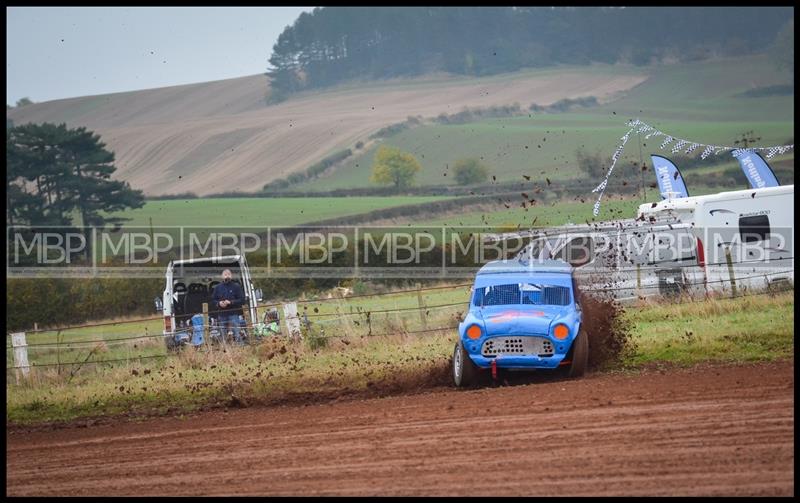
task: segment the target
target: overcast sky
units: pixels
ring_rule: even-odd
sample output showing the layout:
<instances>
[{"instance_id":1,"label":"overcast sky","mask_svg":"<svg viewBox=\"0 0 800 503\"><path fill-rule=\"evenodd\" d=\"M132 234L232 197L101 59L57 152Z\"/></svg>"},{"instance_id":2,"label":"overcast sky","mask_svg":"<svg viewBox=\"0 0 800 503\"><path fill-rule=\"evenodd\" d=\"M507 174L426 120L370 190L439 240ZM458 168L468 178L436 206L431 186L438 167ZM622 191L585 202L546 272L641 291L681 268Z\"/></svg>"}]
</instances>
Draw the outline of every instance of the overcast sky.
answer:
<instances>
[{"instance_id":1,"label":"overcast sky","mask_svg":"<svg viewBox=\"0 0 800 503\"><path fill-rule=\"evenodd\" d=\"M313 7L7 7L7 103L13 106L20 97L28 97L35 102L72 97L125 91L216 80L266 72L273 44L286 26L292 24L302 11L311 11Z\"/></svg>"}]
</instances>

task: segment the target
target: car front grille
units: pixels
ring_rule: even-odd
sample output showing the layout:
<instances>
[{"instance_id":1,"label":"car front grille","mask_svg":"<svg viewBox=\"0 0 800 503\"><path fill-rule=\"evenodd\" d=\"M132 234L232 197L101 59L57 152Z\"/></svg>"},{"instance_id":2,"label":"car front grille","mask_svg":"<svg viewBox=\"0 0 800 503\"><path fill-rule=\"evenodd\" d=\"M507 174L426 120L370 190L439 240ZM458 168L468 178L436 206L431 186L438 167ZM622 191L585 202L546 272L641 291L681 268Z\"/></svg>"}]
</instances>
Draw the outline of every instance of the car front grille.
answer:
<instances>
[{"instance_id":1,"label":"car front grille","mask_svg":"<svg viewBox=\"0 0 800 503\"><path fill-rule=\"evenodd\" d=\"M554 348L552 342L548 339L544 337L530 336L501 336L487 339L482 346L481 353L485 357L505 355L533 355L545 357L554 355Z\"/></svg>"}]
</instances>

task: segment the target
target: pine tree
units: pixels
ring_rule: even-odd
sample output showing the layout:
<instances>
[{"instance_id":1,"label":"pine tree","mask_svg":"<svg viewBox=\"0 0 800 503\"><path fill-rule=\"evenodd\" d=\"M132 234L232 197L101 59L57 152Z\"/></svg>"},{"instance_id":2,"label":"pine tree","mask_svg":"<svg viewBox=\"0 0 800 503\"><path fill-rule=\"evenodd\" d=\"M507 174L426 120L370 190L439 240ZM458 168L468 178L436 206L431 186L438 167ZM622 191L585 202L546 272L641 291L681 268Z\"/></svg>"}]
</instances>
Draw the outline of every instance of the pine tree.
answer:
<instances>
[{"instance_id":1,"label":"pine tree","mask_svg":"<svg viewBox=\"0 0 800 503\"><path fill-rule=\"evenodd\" d=\"M106 149L99 136L84 128L70 129L64 124L24 124L7 130L7 221L8 225L21 224L36 226L71 226L76 212L80 217L79 225L83 227L88 236L92 228L102 228L109 224L118 224L127 219L109 216L105 213L144 206L144 198L141 191L131 189L128 183L110 178L116 170L114 163L114 154ZM87 257L90 252L87 238Z\"/></svg>"}]
</instances>

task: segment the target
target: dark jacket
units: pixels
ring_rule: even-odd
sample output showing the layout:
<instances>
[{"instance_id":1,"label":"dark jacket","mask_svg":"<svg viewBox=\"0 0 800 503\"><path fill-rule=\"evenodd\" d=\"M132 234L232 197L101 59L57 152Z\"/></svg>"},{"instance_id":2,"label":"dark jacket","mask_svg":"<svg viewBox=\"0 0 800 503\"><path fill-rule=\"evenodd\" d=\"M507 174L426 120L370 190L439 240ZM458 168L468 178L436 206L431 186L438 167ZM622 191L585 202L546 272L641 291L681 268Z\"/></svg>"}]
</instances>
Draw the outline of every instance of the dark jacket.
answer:
<instances>
[{"instance_id":1,"label":"dark jacket","mask_svg":"<svg viewBox=\"0 0 800 503\"><path fill-rule=\"evenodd\" d=\"M241 308L244 302L244 297L242 287L233 280L228 283L222 282L214 287L212 297L214 307L212 308L219 314L242 314ZM223 300L230 300L231 304L224 308L219 306L219 302Z\"/></svg>"}]
</instances>

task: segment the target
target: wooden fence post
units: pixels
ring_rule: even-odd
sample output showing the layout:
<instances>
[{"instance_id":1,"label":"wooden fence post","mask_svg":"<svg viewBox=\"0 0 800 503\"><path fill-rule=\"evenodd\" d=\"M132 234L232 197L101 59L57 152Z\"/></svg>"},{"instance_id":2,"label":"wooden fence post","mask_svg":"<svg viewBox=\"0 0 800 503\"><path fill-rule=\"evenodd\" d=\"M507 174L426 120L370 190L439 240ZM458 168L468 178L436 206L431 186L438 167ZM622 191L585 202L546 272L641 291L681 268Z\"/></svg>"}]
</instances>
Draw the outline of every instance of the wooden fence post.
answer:
<instances>
[{"instance_id":1,"label":"wooden fence post","mask_svg":"<svg viewBox=\"0 0 800 503\"><path fill-rule=\"evenodd\" d=\"M242 308L243 310L243 315L245 322L245 326L244 330L246 330L248 335L248 343L252 343L255 339L254 332L255 328L251 322L251 318L248 304L244 304ZM240 327L240 340L242 337L241 333L242 327Z\"/></svg>"},{"instance_id":2,"label":"wooden fence post","mask_svg":"<svg viewBox=\"0 0 800 503\"><path fill-rule=\"evenodd\" d=\"M17 385L20 382L20 371L25 379L29 378L30 367L29 367L25 332L18 333L12 333L12 345L14 352L14 362Z\"/></svg>"},{"instance_id":3,"label":"wooden fence post","mask_svg":"<svg viewBox=\"0 0 800 503\"><path fill-rule=\"evenodd\" d=\"M641 294L641 264L636 263L636 289L637 299Z\"/></svg>"},{"instance_id":4,"label":"wooden fence post","mask_svg":"<svg viewBox=\"0 0 800 503\"><path fill-rule=\"evenodd\" d=\"M732 293L732 297L737 297L737 290L736 283L732 261L732 259L730 251L730 247L725 247L725 254L731 283Z\"/></svg>"},{"instance_id":5,"label":"wooden fence post","mask_svg":"<svg viewBox=\"0 0 800 503\"><path fill-rule=\"evenodd\" d=\"M293 302L291 303L283 304L284 317L289 338L294 339L302 339L302 335L299 316L298 317L297 304Z\"/></svg>"},{"instance_id":6,"label":"wooden fence post","mask_svg":"<svg viewBox=\"0 0 800 503\"><path fill-rule=\"evenodd\" d=\"M422 297L421 290L421 283L416 283L417 290L417 294L419 311L419 315L421 323L423 330L427 330L428 326L427 325L427 318L425 314L426 307Z\"/></svg>"},{"instance_id":7,"label":"wooden fence post","mask_svg":"<svg viewBox=\"0 0 800 503\"><path fill-rule=\"evenodd\" d=\"M210 339L210 331L208 310L208 303L202 303L203 323L203 332L204 342L211 351L212 345Z\"/></svg>"}]
</instances>

